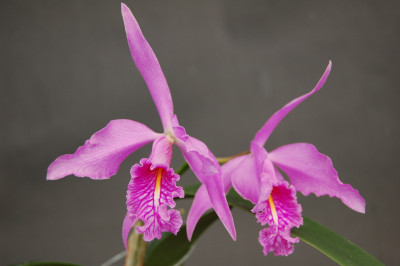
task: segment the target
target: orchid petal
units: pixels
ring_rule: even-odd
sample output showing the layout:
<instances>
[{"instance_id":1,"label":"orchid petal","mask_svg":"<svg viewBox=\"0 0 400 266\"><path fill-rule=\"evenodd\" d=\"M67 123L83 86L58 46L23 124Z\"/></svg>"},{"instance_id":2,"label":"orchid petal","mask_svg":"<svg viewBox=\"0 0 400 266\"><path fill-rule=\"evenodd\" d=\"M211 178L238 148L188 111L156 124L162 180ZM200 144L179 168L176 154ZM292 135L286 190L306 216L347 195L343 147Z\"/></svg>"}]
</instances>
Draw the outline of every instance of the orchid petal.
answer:
<instances>
[{"instance_id":1,"label":"orchid petal","mask_svg":"<svg viewBox=\"0 0 400 266\"><path fill-rule=\"evenodd\" d=\"M195 228L198 222L204 213L213 207L207 189L205 185L201 185L199 189L197 191L194 197L192 205L189 211L186 223L187 235L187 236L190 242Z\"/></svg>"},{"instance_id":2,"label":"orchid petal","mask_svg":"<svg viewBox=\"0 0 400 266\"><path fill-rule=\"evenodd\" d=\"M318 196L327 195L339 198L345 205L354 210L363 213L365 212L365 201L360 195L358 191L348 184L343 184L340 180L336 171L333 166L331 159L327 156L319 152L314 145L306 143L296 143L280 147L269 153L271 160L288 175L293 186L307 196L311 193L314 193Z\"/></svg>"},{"instance_id":3,"label":"orchid petal","mask_svg":"<svg viewBox=\"0 0 400 266\"><path fill-rule=\"evenodd\" d=\"M223 177L224 185L224 189L226 193L227 193L232 186L232 175L236 172L238 168L240 168L245 155L241 155L243 156L238 156L229 161L223 165L222 166L221 168Z\"/></svg>"},{"instance_id":4,"label":"orchid petal","mask_svg":"<svg viewBox=\"0 0 400 266\"><path fill-rule=\"evenodd\" d=\"M173 114L173 103L169 88L159 63L152 49L143 35L139 26L130 9L125 4L121 3L121 10L124 22L128 42L132 57L136 65L147 85L154 102L158 110L164 129L165 130L172 130L171 122Z\"/></svg>"},{"instance_id":5,"label":"orchid petal","mask_svg":"<svg viewBox=\"0 0 400 266\"><path fill-rule=\"evenodd\" d=\"M93 135L83 146L79 147L74 154L67 154L59 157L48 167L47 180L56 180L72 174L79 177L89 177L93 179L107 179L116 174L121 163L126 157L144 145L154 140L160 135L154 132L146 126L140 123L134 121L123 119L111 121L107 126Z\"/></svg>"},{"instance_id":6,"label":"orchid petal","mask_svg":"<svg viewBox=\"0 0 400 266\"><path fill-rule=\"evenodd\" d=\"M263 247L265 256L270 252L274 252L274 256L281 255L290 255L294 249L293 243L299 242L299 238L293 238L290 236L290 232L293 227L298 227L304 223L301 214L302 210L301 206L297 203L296 192L292 186L288 186L288 183L285 181L274 187L266 204L266 207L263 211L256 214L257 219L262 225L269 224L269 228L261 230L259 236L259 242Z\"/></svg>"},{"instance_id":7,"label":"orchid petal","mask_svg":"<svg viewBox=\"0 0 400 266\"><path fill-rule=\"evenodd\" d=\"M241 164L231 176L232 180L232 185L241 197L250 201L255 204L259 202L258 201L260 196L260 189L261 183L259 175L257 171L255 158L253 154L250 154L242 156Z\"/></svg>"},{"instance_id":8,"label":"orchid petal","mask_svg":"<svg viewBox=\"0 0 400 266\"><path fill-rule=\"evenodd\" d=\"M214 209L223 224L233 239L236 240L236 233L232 215L224 194L224 187L221 170L218 162L215 157L203 142L187 135L183 135L176 139L176 143L181 150L185 159L188 163L192 170L198 178L206 187Z\"/></svg>"},{"instance_id":9,"label":"orchid petal","mask_svg":"<svg viewBox=\"0 0 400 266\"><path fill-rule=\"evenodd\" d=\"M285 181L285 180L283 176L279 170L279 169L275 167L274 170L275 168L275 176L278 182L280 183Z\"/></svg>"},{"instance_id":10,"label":"orchid petal","mask_svg":"<svg viewBox=\"0 0 400 266\"><path fill-rule=\"evenodd\" d=\"M184 198L184 192L182 187L177 187L176 183L179 179L179 175L175 174L173 170L164 164L160 163L156 164L149 159L141 159L140 164L135 164L131 170L131 174L132 178L128 186L127 199L127 207L129 215L136 220L141 219L145 225L137 227L138 233L143 233L143 240L150 241L155 238L160 239L163 232L171 232L176 235L183 223L180 213L176 210L166 208L168 207L175 208L174 197Z\"/></svg>"},{"instance_id":11,"label":"orchid petal","mask_svg":"<svg viewBox=\"0 0 400 266\"><path fill-rule=\"evenodd\" d=\"M286 115L290 112L298 105L310 96L317 92L324 84L330 72L332 64L330 60L329 63L324 73L313 90L308 93L301 96L293 100L287 104L282 108L273 114L264 125L257 133L255 136L254 141L260 145L260 146L264 146L265 143L275 128Z\"/></svg>"},{"instance_id":12,"label":"orchid petal","mask_svg":"<svg viewBox=\"0 0 400 266\"><path fill-rule=\"evenodd\" d=\"M269 161L267 151L252 140L251 145L251 154L244 155L239 167L232 173L232 184L239 195L255 204L261 203L267 199L272 188L272 180L275 180L274 174L274 168L272 162Z\"/></svg>"},{"instance_id":13,"label":"orchid petal","mask_svg":"<svg viewBox=\"0 0 400 266\"><path fill-rule=\"evenodd\" d=\"M152 163L152 170L158 165L162 165L169 166L172 158L172 144L169 139L165 136L163 135L164 136L157 138L153 143L152 151L150 156L149 159Z\"/></svg>"},{"instance_id":14,"label":"orchid petal","mask_svg":"<svg viewBox=\"0 0 400 266\"><path fill-rule=\"evenodd\" d=\"M271 192L273 187L272 185L278 183L280 183L279 178L279 176L276 176L276 171L274 166L271 160L270 159L266 159L263 164L263 170L259 176L259 183L260 181L259 188L260 193L259 196L258 201L255 205L251 211L255 213L259 212L265 208L265 204L270 195Z\"/></svg>"},{"instance_id":15,"label":"orchid petal","mask_svg":"<svg viewBox=\"0 0 400 266\"><path fill-rule=\"evenodd\" d=\"M137 219L133 218L135 217L130 216L129 212L128 211L124 219L123 224L122 236L124 244L126 250L128 250L127 244L128 238L130 232L132 227L133 227L137 220Z\"/></svg>"},{"instance_id":16,"label":"orchid petal","mask_svg":"<svg viewBox=\"0 0 400 266\"><path fill-rule=\"evenodd\" d=\"M187 236L190 241L195 228L199 220L205 212L212 208L212 205L206 186L202 184L196 193L191 207L189 211L186 224L187 230ZM231 187L231 173L236 170L239 166L242 159L241 157L237 157L224 164L221 168L223 176L225 195Z\"/></svg>"},{"instance_id":17,"label":"orchid petal","mask_svg":"<svg viewBox=\"0 0 400 266\"><path fill-rule=\"evenodd\" d=\"M265 148L257 144L256 142L252 141L250 149L253 155L254 155L257 172L259 193L258 204L268 199L270 193L272 189L272 184L276 182L275 171L272 161L269 160L267 150L266 152ZM254 208L257 209L257 207Z\"/></svg>"}]
</instances>

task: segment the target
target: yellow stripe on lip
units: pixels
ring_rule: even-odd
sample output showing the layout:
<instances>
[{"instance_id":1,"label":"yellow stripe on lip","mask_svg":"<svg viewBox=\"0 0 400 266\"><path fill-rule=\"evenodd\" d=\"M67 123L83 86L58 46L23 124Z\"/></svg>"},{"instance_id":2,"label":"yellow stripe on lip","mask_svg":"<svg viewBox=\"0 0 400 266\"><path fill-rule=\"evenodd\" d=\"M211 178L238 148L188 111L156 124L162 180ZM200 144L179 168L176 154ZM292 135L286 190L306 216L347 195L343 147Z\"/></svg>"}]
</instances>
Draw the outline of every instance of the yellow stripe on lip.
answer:
<instances>
[{"instance_id":1,"label":"yellow stripe on lip","mask_svg":"<svg viewBox=\"0 0 400 266\"><path fill-rule=\"evenodd\" d=\"M273 201L272 195L270 195L268 200L270 205L272 216L274 221L277 226L278 224L278 217L275 205Z\"/></svg>"},{"instance_id":2,"label":"yellow stripe on lip","mask_svg":"<svg viewBox=\"0 0 400 266\"><path fill-rule=\"evenodd\" d=\"M155 187L154 198L154 203L157 208L159 205L160 193L161 185L161 181L163 170L162 168L159 168L157 174Z\"/></svg>"}]
</instances>

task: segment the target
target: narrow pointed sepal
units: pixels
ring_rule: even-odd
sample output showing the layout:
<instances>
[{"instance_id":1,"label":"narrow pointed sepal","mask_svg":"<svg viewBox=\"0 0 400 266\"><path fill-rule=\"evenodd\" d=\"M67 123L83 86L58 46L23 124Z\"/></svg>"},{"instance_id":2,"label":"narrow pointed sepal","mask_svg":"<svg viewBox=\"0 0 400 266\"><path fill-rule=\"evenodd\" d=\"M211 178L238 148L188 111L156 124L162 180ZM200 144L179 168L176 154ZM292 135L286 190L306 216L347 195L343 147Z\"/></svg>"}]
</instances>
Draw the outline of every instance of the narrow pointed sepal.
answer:
<instances>
[{"instance_id":1,"label":"narrow pointed sepal","mask_svg":"<svg viewBox=\"0 0 400 266\"><path fill-rule=\"evenodd\" d=\"M205 212L211 209L212 205L207 189L205 185L201 185L197 191L194 198L193 202L188 214L186 228L187 226L187 235L189 240L191 240L194 230L198 222ZM243 158L241 156L233 159L229 161L221 167L222 172L223 176L225 195L231 187L231 181L232 175L240 165Z\"/></svg>"},{"instance_id":2,"label":"narrow pointed sepal","mask_svg":"<svg viewBox=\"0 0 400 266\"><path fill-rule=\"evenodd\" d=\"M317 83L313 90L295 99L288 103L283 107L272 115L264 125L257 133L255 136L254 141L261 146L263 146L273 131L276 127L286 115L290 113L292 110L309 97L314 94L322 88L330 73L332 65L332 61L329 61L328 65L325 71L320 79Z\"/></svg>"},{"instance_id":3,"label":"narrow pointed sepal","mask_svg":"<svg viewBox=\"0 0 400 266\"><path fill-rule=\"evenodd\" d=\"M224 187L221 169L217 160L205 144L199 140L187 135L181 135L175 134L180 138L176 140L176 143L183 153L185 159L197 177L205 186L207 190L214 209L223 224L233 239L236 240L236 233L233 218L228 204L225 197ZM184 133L184 129L178 126L179 134Z\"/></svg>"},{"instance_id":4,"label":"narrow pointed sepal","mask_svg":"<svg viewBox=\"0 0 400 266\"><path fill-rule=\"evenodd\" d=\"M207 188L203 185L197 190L197 191L194 197L192 205L189 211L186 223L187 235L187 236L190 242L191 241L194 230L198 222L205 212L211 209L212 208L212 204L208 194Z\"/></svg>"},{"instance_id":5,"label":"narrow pointed sepal","mask_svg":"<svg viewBox=\"0 0 400 266\"><path fill-rule=\"evenodd\" d=\"M121 10L126 32L128 43L132 57L136 65L147 85L154 102L157 108L163 125L165 130L172 130L171 124L173 113L173 104L172 99L168 85L160 65L156 56L151 47L143 35L138 23L129 8L125 4L121 3Z\"/></svg>"}]
</instances>

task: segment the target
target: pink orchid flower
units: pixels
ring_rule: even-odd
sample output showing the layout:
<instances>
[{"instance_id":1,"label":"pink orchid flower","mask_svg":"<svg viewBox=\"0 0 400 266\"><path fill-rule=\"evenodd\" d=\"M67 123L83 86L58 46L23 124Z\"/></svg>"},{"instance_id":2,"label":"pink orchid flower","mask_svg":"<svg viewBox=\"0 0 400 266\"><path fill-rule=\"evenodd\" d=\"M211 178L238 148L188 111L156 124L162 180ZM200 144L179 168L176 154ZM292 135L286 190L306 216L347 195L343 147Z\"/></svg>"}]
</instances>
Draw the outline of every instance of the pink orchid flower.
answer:
<instances>
[{"instance_id":1,"label":"pink orchid flower","mask_svg":"<svg viewBox=\"0 0 400 266\"><path fill-rule=\"evenodd\" d=\"M121 163L127 156L148 143L153 142L152 152L149 158L145 158L131 168L131 180L128 187L127 198L127 212L123 225L123 239L126 247L127 238L130 230L136 221L141 220L144 224L136 229L143 234L146 241L161 237L162 232L168 231L177 234L182 224L182 219L180 213L173 209L175 205L174 197L184 198L183 188L175 186L180 177L169 167L172 156L172 145L176 144L181 150L185 159L198 178L205 186L213 207L233 239L237 238L232 216L224 194L224 189L221 169L215 157L204 143L186 134L185 129L179 125L177 118L173 113L173 104L169 88L158 61L152 49L144 37L136 20L128 7L122 3L121 8L130 51L136 65L148 86L151 95L159 112L165 133L156 133L141 123L125 119L113 120L104 128L96 133L82 146L73 154L68 154L59 157L48 167L47 180L56 180L72 174L79 177L88 177L92 179L107 179L116 174Z\"/></svg>"},{"instance_id":2,"label":"pink orchid flower","mask_svg":"<svg viewBox=\"0 0 400 266\"><path fill-rule=\"evenodd\" d=\"M302 209L296 198L296 190L301 192L306 196L313 192L318 196L327 195L338 198L351 209L361 213L365 213L365 201L352 186L341 182L336 171L333 166L330 158L317 150L314 145L306 143L296 143L283 146L268 153L263 146L275 128L284 117L298 105L310 96L317 92L324 84L331 70L331 61L325 72L313 90L291 101L273 115L257 133L251 142L250 153L235 158L225 164L222 168L225 191L226 193L232 185L239 195L255 204L252 211L262 225L268 224L270 227L260 230L259 241L263 247L265 256L271 251L276 255L290 255L294 249L292 244L298 242L299 238L292 238L289 231L294 227L299 227L304 222L301 215ZM202 214L212 206L204 186L201 186L194 198L193 206L188 215L188 225L187 232L190 240L195 226ZM290 180L290 185L281 175L280 170L287 174Z\"/></svg>"}]
</instances>

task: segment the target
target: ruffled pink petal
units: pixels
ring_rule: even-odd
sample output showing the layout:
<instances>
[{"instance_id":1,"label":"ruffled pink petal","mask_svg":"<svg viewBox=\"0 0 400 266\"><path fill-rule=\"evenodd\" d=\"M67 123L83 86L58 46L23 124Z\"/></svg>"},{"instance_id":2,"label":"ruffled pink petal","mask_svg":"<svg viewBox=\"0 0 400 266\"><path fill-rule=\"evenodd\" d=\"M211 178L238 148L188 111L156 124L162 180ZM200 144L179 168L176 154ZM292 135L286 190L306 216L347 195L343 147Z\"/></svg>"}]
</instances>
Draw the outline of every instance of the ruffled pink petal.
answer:
<instances>
[{"instance_id":1,"label":"ruffled pink petal","mask_svg":"<svg viewBox=\"0 0 400 266\"><path fill-rule=\"evenodd\" d=\"M262 229L259 234L259 242L263 247L264 256L273 251L275 256L287 256L293 253L294 249L293 244L300 242L298 238L291 238L289 230L280 231L276 225L272 225L270 227Z\"/></svg>"},{"instance_id":2,"label":"ruffled pink petal","mask_svg":"<svg viewBox=\"0 0 400 266\"><path fill-rule=\"evenodd\" d=\"M144 234L144 241L150 241L155 238L160 239L162 232L168 231L176 234L179 230L182 224L182 219L178 211L171 209L167 210L167 206L172 208L176 206L173 198L177 197L182 198L185 196L182 188L176 186L176 182L179 180L179 176L174 173L173 169L169 168L164 165L153 165L149 159L142 159L139 164L134 165L131 170L132 179L128 186L127 199L127 205L129 216L135 220L141 219L145 225L137 228L138 232ZM157 197L157 176L161 170L161 182L159 192Z\"/></svg>"},{"instance_id":3,"label":"ruffled pink petal","mask_svg":"<svg viewBox=\"0 0 400 266\"><path fill-rule=\"evenodd\" d=\"M303 224L303 220L301 216L302 208L297 202L295 189L286 182L284 182L274 187L270 195L274 205L272 208L270 202L266 203L266 207L263 211L256 214L259 223L263 225L268 224L269 227L260 231L259 237L259 241L263 248L264 254L266 255L270 252L274 252L274 256L281 255L289 255L294 251L293 243L299 242L299 238L292 238L290 235L290 230L294 227L298 227ZM274 218L274 206L276 215Z\"/></svg>"},{"instance_id":4,"label":"ruffled pink petal","mask_svg":"<svg viewBox=\"0 0 400 266\"><path fill-rule=\"evenodd\" d=\"M353 210L363 213L365 212L365 201L360 195L358 191L348 184L343 184L340 180L337 173L332 164L331 158L319 152L314 145L305 143L296 143L280 147L269 153L271 160L289 176L291 183L297 190L302 192L306 196L313 192L318 196L327 195L341 199L343 203Z\"/></svg>"},{"instance_id":5,"label":"ruffled pink petal","mask_svg":"<svg viewBox=\"0 0 400 266\"><path fill-rule=\"evenodd\" d=\"M59 157L48 167L47 180L55 180L72 174L79 177L89 177L93 179L106 179L116 174L121 163L126 157L144 145L159 137L161 135L154 132L146 126L140 123L134 121L123 119L111 121L107 126L93 135L83 146L79 147L74 154L67 154Z\"/></svg>"},{"instance_id":6,"label":"ruffled pink petal","mask_svg":"<svg viewBox=\"0 0 400 266\"><path fill-rule=\"evenodd\" d=\"M121 10L124 22L128 42L132 57L137 67L145 81L149 89L151 95L160 115L164 130L168 131L172 130L171 122L173 114L173 104L169 88L159 63L152 49L143 35L139 26L131 11L125 4L121 3Z\"/></svg>"},{"instance_id":7,"label":"ruffled pink petal","mask_svg":"<svg viewBox=\"0 0 400 266\"><path fill-rule=\"evenodd\" d=\"M203 214L207 211L212 208L212 204L206 187L205 185L201 185L197 192L195 196L191 207L188 214L186 226L187 228L187 235L189 240L191 240L195 227ZM231 186L231 173L235 171L239 166L243 158L241 156L236 158L235 158L228 162L221 167L222 171L224 183L224 190L226 194Z\"/></svg>"},{"instance_id":8,"label":"ruffled pink petal","mask_svg":"<svg viewBox=\"0 0 400 266\"><path fill-rule=\"evenodd\" d=\"M254 139L254 141L260 145L260 146L264 146L265 143L275 128L286 115L291 111L298 105L310 96L317 92L324 84L330 72L331 68L331 60L329 63L323 75L313 90L308 93L301 96L293 100L287 104L281 109L279 110L270 117L263 127L259 130Z\"/></svg>"},{"instance_id":9,"label":"ruffled pink petal","mask_svg":"<svg viewBox=\"0 0 400 266\"><path fill-rule=\"evenodd\" d=\"M197 177L206 187L215 211L223 224L233 239L236 240L236 234L232 215L225 197L224 188L221 169L215 157L204 143L194 138L187 135L182 135L183 128L179 126L179 137L176 132L175 135L178 137L175 142L182 151L184 157Z\"/></svg>"},{"instance_id":10,"label":"ruffled pink petal","mask_svg":"<svg viewBox=\"0 0 400 266\"><path fill-rule=\"evenodd\" d=\"M175 208L174 197L184 198L184 192L182 187L177 187L175 183L179 180L179 176L168 165L170 161L170 156L168 159L168 154L172 155L172 145L166 137L161 137L154 142L153 151L149 159L142 159L139 164L134 165L131 170L131 180L128 186L127 199L127 206L129 218L135 221L139 219L143 221L144 225L137 228L137 231L144 234L142 238L146 241L150 241L155 238L160 239L162 232L171 232L176 235L182 224L182 219L180 213L173 209L168 209L168 207Z\"/></svg>"}]
</instances>

